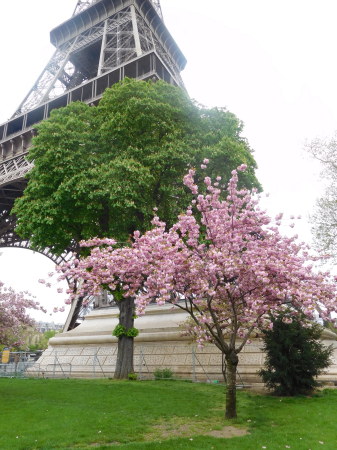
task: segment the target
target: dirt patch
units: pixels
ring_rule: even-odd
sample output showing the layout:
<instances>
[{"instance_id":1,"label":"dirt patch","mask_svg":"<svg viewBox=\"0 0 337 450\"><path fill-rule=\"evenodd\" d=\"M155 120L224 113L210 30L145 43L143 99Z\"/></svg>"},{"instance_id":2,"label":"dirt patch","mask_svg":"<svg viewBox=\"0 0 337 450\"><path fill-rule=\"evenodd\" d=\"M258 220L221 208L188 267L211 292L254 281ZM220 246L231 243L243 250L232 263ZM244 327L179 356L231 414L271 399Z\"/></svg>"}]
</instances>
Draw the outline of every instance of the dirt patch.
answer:
<instances>
[{"instance_id":1,"label":"dirt patch","mask_svg":"<svg viewBox=\"0 0 337 450\"><path fill-rule=\"evenodd\" d=\"M205 435L220 438L231 438L246 435L250 433L244 428L239 428L232 426L225 426L221 428L221 422L217 423L214 423L214 419L209 421L205 420L195 420L184 418L180 418L176 417L168 421L158 423L154 425L150 433L145 436L145 441L164 440L174 437L187 437L199 435Z\"/></svg>"},{"instance_id":2,"label":"dirt patch","mask_svg":"<svg viewBox=\"0 0 337 450\"><path fill-rule=\"evenodd\" d=\"M121 443L117 441L112 441L114 442L102 443L103 442L99 443L93 443L89 444L86 448L102 447L103 445L106 446L111 446L120 445Z\"/></svg>"},{"instance_id":3,"label":"dirt patch","mask_svg":"<svg viewBox=\"0 0 337 450\"><path fill-rule=\"evenodd\" d=\"M213 430L211 431L206 433L206 435L218 438L228 438L244 436L249 434L249 433L246 429L233 427L234 426L226 426L221 430Z\"/></svg>"}]
</instances>

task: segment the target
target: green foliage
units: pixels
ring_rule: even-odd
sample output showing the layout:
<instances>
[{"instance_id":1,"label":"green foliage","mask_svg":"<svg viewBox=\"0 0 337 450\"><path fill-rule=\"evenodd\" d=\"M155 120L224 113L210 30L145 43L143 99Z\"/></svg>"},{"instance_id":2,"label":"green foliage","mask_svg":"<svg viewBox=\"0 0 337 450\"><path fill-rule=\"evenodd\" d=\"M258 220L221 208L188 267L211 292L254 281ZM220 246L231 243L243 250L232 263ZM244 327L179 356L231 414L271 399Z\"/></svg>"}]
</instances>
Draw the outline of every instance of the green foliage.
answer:
<instances>
[{"instance_id":1,"label":"green foliage","mask_svg":"<svg viewBox=\"0 0 337 450\"><path fill-rule=\"evenodd\" d=\"M126 336L135 338L134 337L138 336L139 332L138 328L132 327L128 329L126 333Z\"/></svg>"},{"instance_id":2,"label":"green foliage","mask_svg":"<svg viewBox=\"0 0 337 450\"><path fill-rule=\"evenodd\" d=\"M78 251L77 243L83 239L108 236L126 242L134 230L146 231L150 226L154 207L158 207L159 216L170 225L186 205L189 197L181 180L188 167L198 166L206 158L211 159L207 175L221 175L228 178L231 170L242 163L246 163L249 169L242 177L242 183L248 187L259 186L255 176L256 164L248 144L241 134L243 126L236 116L224 109L206 109L194 104L183 90L160 81L155 83L127 79L106 90L98 106L94 108L79 102L72 103L66 107L52 111L50 118L37 125L38 132L28 156L29 160L34 161L34 167L28 175L28 185L22 197L16 200L13 212L18 217L16 231L22 238L28 239L35 248L48 247L55 253L60 253L67 249Z\"/></svg>"},{"instance_id":3,"label":"green foliage","mask_svg":"<svg viewBox=\"0 0 337 450\"><path fill-rule=\"evenodd\" d=\"M41 347L37 344L29 344L28 346L28 350L31 351L35 351L40 349Z\"/></svg>"},{"instance_id":4,"label":"green foliage","mask_svg":"<svg viewBox=\"0 0 337 450\"><path fill-rule=\"evenodd\" d=\"M323 329L317 324L309 324L305 328L299 319L293 318L291 323L285 323L282 317L273 320L273 330L267 330L263 332L264 350L266 354L265 369L262 369L259 373L267 387L272 390L278 395L292 396L311 393L318 384L316 378L326 368L331 364L331 357L333 350L332 346L326 347L319 340Z\"/></svg>"},{"instance_id":5,"label":"green foliage","mask_svg":"<svg viewBox=\"0 0 337 450\"><path fill-rule=\"evenodd\" d=\"M35 344L30 344L28 347L30 351L41 350L47 349L48 345L49 339L53 337L57 334L57 331L55 330L49 330L42 333L40 334L39 338Z\"/></svg>"},{"instance_id":6,"label":"green foliage","mask_svg":"<svg viewBox=\"0 0 337 450\"><path fill-rule=\"evenodd\" d=\"M133 373L129 373L128 376L128 380L132 381L136 381L138 379L138 375L136 373L132 372Z\"/></svg>"},{"instance_id":7,"label":"green foliage","mask_svg":"<svg viewBox=\"0 0 337 450\"><path fill-rule=\"evenodd\" d=\"M324 328L326 328L336 334L337 334L337 325L336 321L332 322L329 322L325 321L324 324Z\"/></svg>"},{"instance_id":8,"label":"green foliage","mask_svg":"<svg viewBox=\"0 0 337 450\"><path fill-rule=\"evenodd\" d=\"M120 338L120 337L125 335L125 336L134 338L134 337L138 336L139 332L139 331L137 328L133 327L126 329L124 325L118 324L113 331L112 334L117 337Z\"/></svg>"},{"instance_id":9,"label":"green foliage","mask_svg":"<svg viewBox=\"0 0 337 450\"><path fill-rule=\"evenodd\" d=\"M173 378L173 373L171 369L167 368L159 369L158 367L154 372L154 376L156 380L169 379Z\"/></svg>"},{"instance_id":10,"label":"green foliage","mask_svg":"<svg viewBox=\"0 0 337 450\"><path fill-rule=\"evenodd\" d=\"M118 338L126 334L126 329L123 325L119 324L117 324L112 333L112 335L117 337Z\"/></svg>"}]
</instances>

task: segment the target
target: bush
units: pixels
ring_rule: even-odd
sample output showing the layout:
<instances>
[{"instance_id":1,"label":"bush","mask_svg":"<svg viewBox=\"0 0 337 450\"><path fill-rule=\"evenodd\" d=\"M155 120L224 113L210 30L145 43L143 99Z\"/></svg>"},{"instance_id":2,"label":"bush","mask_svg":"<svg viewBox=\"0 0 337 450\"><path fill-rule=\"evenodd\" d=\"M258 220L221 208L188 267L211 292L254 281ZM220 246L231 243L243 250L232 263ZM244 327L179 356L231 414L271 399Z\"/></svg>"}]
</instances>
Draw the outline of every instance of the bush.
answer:
<instances>
[{"instance_id":1,"label":"bush","mask_svg":"<svg viewBox=\"0 0 337 450\"><path fill-rule=\"evenodd\" d=\"M273 325L273 330L264 330L263 335L264 346L263 349L266 353L265 369L261 370L259 373L267 387L277 395L292 396L311 393L318 384L316 378L326 368L331 364L331 357L333 350L332 346L326 347L319 341L322 331L322 327L317 324L311 324L307 327L303 326L298 318L293 318L291 324L285 316L272 319Z\"/></svg>"},{"instance_id":2,"label":"bush","mask_svg":"<svg viewBox=\"0 0 337 450\"><path fill-rule=\"evenodd\" d=\"M165 369L156 369L154 372L154 376L156 380L165 379L170 379L173 377L173 373L171 369L167 368L163 368Z\"/></svg>"},{"instance_id":3,"label":"bush","mask_svg":"<svg viewBox=\"0 0 337 450\"><path fill-rule=\"evenodd\" d=\"M138 375L136 373L132 372L133 373L129 373L128 376L128 380L132 381L136 381L138 379Z\"/></svg>"}]
</instances>

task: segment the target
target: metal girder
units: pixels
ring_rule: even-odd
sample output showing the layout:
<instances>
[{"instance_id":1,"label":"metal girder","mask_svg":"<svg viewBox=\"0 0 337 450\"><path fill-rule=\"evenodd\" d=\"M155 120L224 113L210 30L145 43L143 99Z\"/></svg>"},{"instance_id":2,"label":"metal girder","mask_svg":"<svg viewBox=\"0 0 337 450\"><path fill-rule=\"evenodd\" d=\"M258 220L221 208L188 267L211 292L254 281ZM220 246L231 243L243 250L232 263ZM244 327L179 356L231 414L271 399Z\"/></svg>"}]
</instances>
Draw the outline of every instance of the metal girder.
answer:
<instances>
[{"instance_id":1,"label":"metal girder","mask_svg":"<svg viewBox=\"0 0 337 450\"><path fill-rule=\"evenodd\" d=\"M23 179L26 173L33 167L33 163L28 161L23 154L19 156L11 159L0 163L0 189L16 180Z\"/></svg>"},{"instance_id":2,"label":"metal girder","mask_svg":"<svg viewBox=\"0 0 337 450\"><path fill-rule=\"evenodd\" d=\"M80 75L72 63L69 61L70 51L76 43L74 39L62 48L56 50L44 69L34 84L13 115L12 118L19 116L33 109L33 108L46 101L54 98L65 92L67 88L71 87L72 81L76 79L78 85L87 78Z\"/></svg>"},{"instance_id":3,"label":"metal girder","mask_svg":"<svg viewBox=\"0 0 337 450\"><path fill-rule=\"evenodd\" d=\"M28 249L35 252L39 253L47 257L51 260L57 265L67 262L72 258L72 252L66 252L61 255L56 255L49 250L51 249L47 248L39 249L31 248L29 241L20 239L16 234L16 236L12 235L13 236L8 236L8 239L0 237L0 248L19 248Z\"/></svg>"},{"instance_id":4,"label":"metal girder","mask_svg":"<svg viewBox=\"0 0 337 450\"><path fill-rule=\"evenodd\" d=\"M171 71L177 82L181 87L185 86L180 74L180 70L170 53L166 49L163 44L149 26L145 19L137 10L137 17L138 31L140 36L141 44L142 48L144 52L155 49L164 62Z\"/></svg>"},{"instance_id":5,"label":"metal girder","mask_svg":"<svg viewBox=\"0 0 337 450\"><path fill-rule=\"evenodd\" d=\"M163 16L161 7L160 2L160 0L151 0L158 14L163 21Z\"/></svg>"},{"instance_id":6,"label":"metal girder","mask_svg":"<svg viewBox=\"0 0 337 450\"><path fill-rule=\"evenodd\" d=\"M75 15L81 12L90 6L100 0L78 0L74 11L73 15ZM163 19L162 11L161 9L160 0L151 0L153 5L155 8L159 16Z\"/></svg>"},{"instance_id":7,"label":"metal girder","mask_svg":"<svg viewBox=\"0 0 337 450\"><path fill-rule=\"evenodd\" d=\"M94 3L95 3L99 0L78 0L74 11L73 14L74 15L75 15L81 12L90 6Z\"/></svg>"},{"instance_id":8,"label":"metal girder","mask_svg":"<svg viewBox=\"0 0 337 450\"><path fill-rule=\"evenodd\" d=\"M92 64L89 59L90 53L84 51L92 44L101 41L104 31L104 21L80 34L57 49L36 81L11 118L16 117L29 111L40 104L57 97L70 89L79 85L88 80L97 76L97 65ZM112 26L118 29L119 23L117 19L116 24L113 20L111 27L108 27L107 32L110 32Z\"/></svg>"},{"instance_id":9,"label":"metal girder","mask_svg":"<svg viewBox=\"0 0 337 450\"><path fill-rule=\"evenodd\" d=\"M143 4L136 0L117 2L114 10L115 3L109 4L111 9L109 18L102 17L97 19L95 11L89 11L93 18L84 25L78 25L74 28L64 25L64 29L60 26L52 31L53 35L52 42L58 47L34 84L13 115L12 119L21 115L85 82L113 69L150 50L155 49L168 67L177 83L183 87L180 71L176 61L177 48L170 49L166 48L167 43L162 42L162 32L157 36L156 28L162 21L152 14L150 23L148 17L148 10L142 12ZM74 12L75 16L84 12L88 8L104 0L79 0ZM160 1L150 1L146 3L148 9L152 5L161 17ZM174 42L163 25L170 46ZM152 26L153 21L157 23L156 27ZM68 32L63 35L61 30Z\"/></svg>"},{"instance_id":10,"label":"metal girder","mask_svg":"<svg viewBox=\"0 0 337 450\"><path fill-rule=\"evenodd\" d=\"M16 220L15 216L10 214L10 211L6 210L0 213L0 248L20 248L29 249L45 256L52 260L57 265L67 262L73 257L72 252L66 251L60 255L56 255L48 248L32 249L28 240L24 240L17 235L14 231Z\"/></svg>"},{"instance_id":11,"label":"metal girder","mask_svg":"<svg viewBox=\"0 0 337 450\"><path fill-rule=\"evenodd\" d=\"M118 13L111 18L107 19L104 24L104 33L102 42L98 72L99 75L109 71L118 66L140 55L137 53L142 51L136 49L133 24L133 20L131 8L128 8Z\"/></svg>"},{"instance_id":12,"label":"metal girder","mask_svg":"<svg viewBox=\"0 0 337 450\"><path fill-rule=\"evenodd\" d=\"M126 62L151 50L155 49L159 55L170 69L178 83L183 87L183 82L181 78L179 69L173 59L153 32L140 13L132 4L130 7L125 9L111 18L107 19L105 23L104 36L101 49L100 64L98 71L99 74L105 73Z\"/></svg>"},{"instance_id":13,"label":"metal girder","mask_svg":"<svg viewBox=\"0 0 337 450\"><path fill-rule=\"evenodd\" d=\"M24 155L20 155L9 160L0 163L0 240L2 235L7 229L9 225L14 229L14 222L9 218L9 214L14 204L15 199L21 196L26 186L27 182L24 177L27 172L33 167L33 164L27 161Z\"/></svg>"}]
</instances>

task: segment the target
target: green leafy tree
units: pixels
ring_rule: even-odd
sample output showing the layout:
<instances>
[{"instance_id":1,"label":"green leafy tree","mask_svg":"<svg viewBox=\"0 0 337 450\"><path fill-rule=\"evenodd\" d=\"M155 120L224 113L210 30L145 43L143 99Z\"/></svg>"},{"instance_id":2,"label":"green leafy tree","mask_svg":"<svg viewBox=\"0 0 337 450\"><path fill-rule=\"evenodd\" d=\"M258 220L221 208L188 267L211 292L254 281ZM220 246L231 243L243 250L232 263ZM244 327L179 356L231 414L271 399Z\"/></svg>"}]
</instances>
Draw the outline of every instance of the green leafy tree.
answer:
<instances>
[{"instance_id":1,"label":"green leafy tree","mask_svg":"<svg viewBox=\"0 0 337 450\"><path fill-rule=\"evenodd\" d=\"M333 350L332 346L326 347L319 340L322 333L322 327L315 323L311 323L304 327L302 321L295 317L291 319L286 316L272 319L273 328L270 330L264 330L263 333L264 350L266 354L265 369L262 369L259 373L267 387L277 395L292 396L304 394L309 394L318 386L317 377L320 374L331 364L331 358Z\"/></svg>"},{"instance_id":2,"label":"green leafy tree","mask_svg":"<svg viewBox=\"0 0 337 450\"><path fill-rule=\"evenodd\" d=\"M43 350L47 349L49 340L57 334L57 330L48 330L38 335L35 334L33 337L35 342L34 344L29 344L29 350L34 351L39 350Z\"/></svg>"},{"instance_id":3,"label":"green leafy tree","mask_svg":"<svg viewBox=\"0 0 337 450\"><path fill-rule=\"evenodd\" d=\"M131 234L137 229L143 232L150 228L154 208L158 208L159 215L169 226L175 222L177 215L188 205L189 195L182 181L187 168L201 164L204 158L211 159L206 175L229 175L232 169L243 163L248 166L247 172L242 174L241 183L247 187L261 188L255 176L256 163L246 139L241 136L243 124L235 115L222 108L208 109L196 105L183 90L160 81L154 83L127 79L106 90L98 106L92 107L82 103L73 103L64 108L52 111L51 117L37 126L38 134L28 155L29 160L34 162L34 167L28 175L28 184L22 197L15 202L13 212L17 217L16 231L22 238L29 239L34 248L48 247L58 255L66 249L81 255L79 242L96 236L103 237L112 236L121 243L129 242ZM119 355L129 354L120 376L125 377L133 371L131 349L134 338L124 335L119 338ZM128 329L133 328L133 298L119 302L121 325ZM123 346L130 340L126 350Z\"/></svg>"},{"instance_id":4,"label":"green leafy tree","mask_svg":"<svg viewBox=\"0 0 337 450\"><path fill-rule=\"evenodd\" d=\"M16 233L29 240L34 247L48 247L58 255L66 249L79 251L78 241L96 236L113 236L121 241L127 241L134 230L146 231L153 216L153 208L157 206L162 218L170 225L188 202L185 189L181 180L187 166L199 165L206 156L211 160L208 175L227 174L240 163L246 163L249 168L242 181L248 187L260 187L254 173L256 164L248 144L241 136L243 124L233 114L223 109L207 109L196 106L182 90L163 82L155 83L126 80L106 90L97 108L76 101L64 108L53 111L50 118L37 125L38 134L28 156L29 160L34 162L34 167L28 176L29 182L23 196L17 201L13 210L18 219Z\"/></svg>"}]
</instances>

